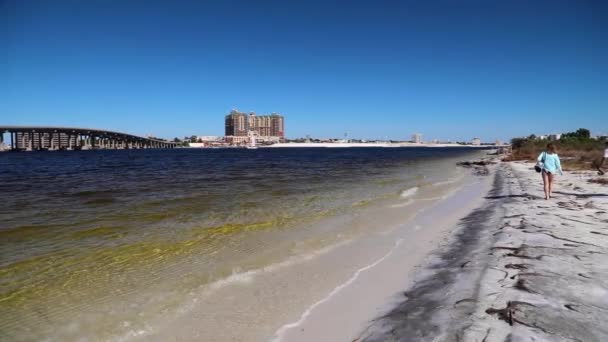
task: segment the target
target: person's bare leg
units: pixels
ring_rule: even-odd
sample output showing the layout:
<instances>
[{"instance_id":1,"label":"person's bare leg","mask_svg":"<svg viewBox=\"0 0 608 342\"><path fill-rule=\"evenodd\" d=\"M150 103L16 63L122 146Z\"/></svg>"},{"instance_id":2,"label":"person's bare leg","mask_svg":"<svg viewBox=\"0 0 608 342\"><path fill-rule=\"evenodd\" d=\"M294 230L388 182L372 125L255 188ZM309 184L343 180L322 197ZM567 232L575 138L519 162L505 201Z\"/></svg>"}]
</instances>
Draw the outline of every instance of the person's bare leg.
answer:
<instances>
[{"instance_id":1,"label":"person's bare leg","mask_svg":"<svg viewBox=\"0 0 608 342\"><path fill-rule=\"evenodd\" d=\"M544 188L545 198L547 200L549 199L548 190L549 190L548 185L548 177L547 173L543 171L542 174L543 184Z\"/></svg>"},{"instance_id":2,"label":"person's bare leg","mask_svg":"<svg viewBox=\"0 0 608 342\"><path fill-rule=\"evenodd\" d=\"M552 189L554 178L554 174L549 174L547 175L548 181L548 195L550 199L552 195Z\"/></svg>"}]
</instances>

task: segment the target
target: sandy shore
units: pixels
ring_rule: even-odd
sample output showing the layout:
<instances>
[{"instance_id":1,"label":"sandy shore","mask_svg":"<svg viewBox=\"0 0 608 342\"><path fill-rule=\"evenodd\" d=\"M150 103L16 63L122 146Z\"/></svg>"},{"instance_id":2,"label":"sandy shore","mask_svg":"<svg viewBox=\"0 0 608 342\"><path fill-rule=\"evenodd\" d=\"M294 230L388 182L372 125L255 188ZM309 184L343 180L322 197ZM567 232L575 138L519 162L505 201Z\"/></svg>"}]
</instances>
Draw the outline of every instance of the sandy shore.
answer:
<instances>
[{"instance_id":1,"label":"sandy shore","mask_svg":"<svg viewBox=\"0 0 608 342\"><path fill-rule=\"evenodd\" d=\"M363 329L357 340L374 341L608 341L608 228L608 187L587 182L597 176L591 172L568 173L558 178L553 200L544 200L540 176L532 170L532 163L501 163L493 173L494 182L484 204L462 219L448 247L436 252L428 265L419 271L414 285L401 294L401 301L390 310L375 319Z\"/></svg>"},{"instance_id":2,"label":"sandy shore","mask_svg":"<svg viewBox=\"0 0 608 342\"><path fill-rule=\"evenodd\" d=\"M404 288L411 286L418 266L425 263L425 258L434 250L447 243L446 238L460 218L479 206L491 185L487 177L475 177L478 179L461 189L448 198L421 212L413 219L394 231L388 232L383 236L393 241L391 248L384 248L385 252L371 263L359 269L346 281L337 287L324 298L314 304L295 321L285 325L276 332L273 341L353 341L359 338L362 326L366 326L370 319L384 312L403 298L394 294L401 294ZM360 253L374 246L379 246L378 242L370 239L358 249Z\"/></svg>"}]
</instances>

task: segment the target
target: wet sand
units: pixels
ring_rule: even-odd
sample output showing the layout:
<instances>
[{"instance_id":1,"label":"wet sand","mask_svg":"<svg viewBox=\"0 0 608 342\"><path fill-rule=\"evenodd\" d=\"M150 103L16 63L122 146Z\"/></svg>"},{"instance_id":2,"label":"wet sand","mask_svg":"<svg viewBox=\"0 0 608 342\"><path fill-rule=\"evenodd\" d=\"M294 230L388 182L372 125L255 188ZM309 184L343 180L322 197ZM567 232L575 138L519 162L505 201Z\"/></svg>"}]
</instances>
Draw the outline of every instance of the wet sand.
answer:
<instances>
[{"instance_id":1,"label":"wet sand","mask_svg":"<svg viewBox=\"0 0 608 342\"><path fill-rule=\"evenodd\" d=\"M356 340L365 341L608 341L608 335L608 246L608 187L587 182L597 176L591 172L569 173L558 177L553 199L544 200L540 176L533 171L531 163L502 163L491 175L494 179L492 189L486 197L486 202L460 221L449 247L435 251L433 260L417 273L415 284L401 294L401 302L368 323Z\"/></svg>"}]
</instances>

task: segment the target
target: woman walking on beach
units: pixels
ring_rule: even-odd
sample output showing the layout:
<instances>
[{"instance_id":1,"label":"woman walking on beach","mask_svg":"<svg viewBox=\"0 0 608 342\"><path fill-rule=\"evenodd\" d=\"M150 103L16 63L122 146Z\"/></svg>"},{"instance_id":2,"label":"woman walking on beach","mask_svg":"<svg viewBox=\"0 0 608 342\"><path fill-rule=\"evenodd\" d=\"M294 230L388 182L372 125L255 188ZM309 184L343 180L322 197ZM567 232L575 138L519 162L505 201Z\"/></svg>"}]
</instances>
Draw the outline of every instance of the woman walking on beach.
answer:
<instances>
[{"instance_id":1,"label":"woman walking on beach","mask_svg":"<svg viewBox=\"0 0 608 342\"><path fill-rule=\"evenodd\" d=\"M542 152L538 157L538 162L542 163L542 173L541 171L544 187L545 199L547 200L551 198L552 190L555 175L558 171L560 174L563 174L559 157L558 156L554 144L550 143L547 146L546 151Z\"/></svg>"},{"instance_id":2,"label":"woman walking on beach","mask_svg":"<svg viewBox=\"0 0 608 342\"><path fill-rule=\"evenodd\" d=\"M603 157L599 165L598 170L599 175L604 175L605 173L603 167L607 160L608 162L608 141L605 142L605 147Z\"/></svg>"}]
</instances>

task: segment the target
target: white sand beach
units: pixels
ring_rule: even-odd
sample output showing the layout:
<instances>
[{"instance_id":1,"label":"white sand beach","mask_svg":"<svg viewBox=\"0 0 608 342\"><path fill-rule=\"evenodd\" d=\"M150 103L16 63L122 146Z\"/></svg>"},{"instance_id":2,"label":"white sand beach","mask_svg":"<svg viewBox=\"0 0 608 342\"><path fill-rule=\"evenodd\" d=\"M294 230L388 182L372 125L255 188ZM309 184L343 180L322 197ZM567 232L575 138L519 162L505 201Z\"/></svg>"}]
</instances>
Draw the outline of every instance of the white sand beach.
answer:
<instances>
[{"instance_id":1,"label":"white sand beach","mask_svg":"<svg viewBox=\"0 0 608 342\"><path fill-rule=\"evenodd\" d=\"M494 175L494 187L487 197L487 202L462 220L452 239L449 247L441 251L436 251L435 258L418 273L416 283L401 295L401 303L371 321L359 336L359 340L374 341L608 341L608 254L608 186L588 182L598 176L593 172L568 172L558 178L552 200L544 200L541 177L533 171L531 162L501 163Z\"/></svg>"},{"instance_id":2,"label":"white sand beach","mask_svg":"<svg viewBox=\"0 0 608 342\"><path fill-rule=\"evenodd\" d=\"M504 200L505 215L501 226L496 228L497 235L483 276L471 327L463 332L464 340L502 341L510 336L511 340L551 340L608 341L608 274L608 187L588 182L597 177L595 172L571 172L559 178L552 200L543 199L542 186L539 175L532 171L530 163L509 163L506 171L508 187L512 192Z\"/></svg>"}]
</instances>

